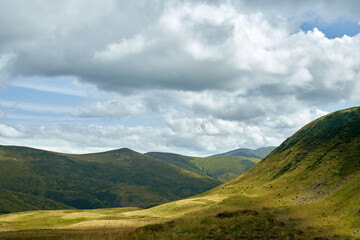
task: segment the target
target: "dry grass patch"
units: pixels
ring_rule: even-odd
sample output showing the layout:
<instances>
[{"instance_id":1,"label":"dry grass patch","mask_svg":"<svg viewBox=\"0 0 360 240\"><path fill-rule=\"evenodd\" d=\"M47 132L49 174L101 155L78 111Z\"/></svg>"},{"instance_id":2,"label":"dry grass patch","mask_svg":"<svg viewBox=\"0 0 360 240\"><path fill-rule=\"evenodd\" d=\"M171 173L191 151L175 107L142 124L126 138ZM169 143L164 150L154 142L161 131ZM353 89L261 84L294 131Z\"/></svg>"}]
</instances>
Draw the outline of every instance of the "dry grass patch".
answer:
<instances>
[{"instance_id":1,"label":"dry grass patch","mask_svg":"<svg viewBox=\"0 0 360 240\"><path fill-rule=\"evenodd\" d=\"M152 224L166 223L166 220L158 219L119 219L117 220L94 220L81 222L63 227L60 228L63 229L91 229L102 228L100 229L109 228L136 228Z\"/></svg>"}]
</instances>

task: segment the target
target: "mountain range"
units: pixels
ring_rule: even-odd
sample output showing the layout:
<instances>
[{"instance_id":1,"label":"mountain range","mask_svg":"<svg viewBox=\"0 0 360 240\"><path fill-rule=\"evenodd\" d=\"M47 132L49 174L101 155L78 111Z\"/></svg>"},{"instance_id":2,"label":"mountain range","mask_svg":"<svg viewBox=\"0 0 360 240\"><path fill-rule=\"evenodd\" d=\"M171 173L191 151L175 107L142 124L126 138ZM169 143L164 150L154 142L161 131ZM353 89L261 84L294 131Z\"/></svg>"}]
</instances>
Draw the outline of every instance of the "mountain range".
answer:
<instances>
[{"instance_id":1,"label":"mountain range","mask_svg":"<svg viewBox=\"0 0 360 240\"><path fill-rule=\"evenodd\" d=\"M210 189L241 174L256 164L260 159L234 156L198 158L168 153L152 153L142 154L126 148L106 152L89 154L64 154L24 147L10 146L0 146L0 212L4 213L38 209L64 209L71 208L84 209L133 206L138 207L148 207L194 195Z\"/></svg>"}]
</instances>

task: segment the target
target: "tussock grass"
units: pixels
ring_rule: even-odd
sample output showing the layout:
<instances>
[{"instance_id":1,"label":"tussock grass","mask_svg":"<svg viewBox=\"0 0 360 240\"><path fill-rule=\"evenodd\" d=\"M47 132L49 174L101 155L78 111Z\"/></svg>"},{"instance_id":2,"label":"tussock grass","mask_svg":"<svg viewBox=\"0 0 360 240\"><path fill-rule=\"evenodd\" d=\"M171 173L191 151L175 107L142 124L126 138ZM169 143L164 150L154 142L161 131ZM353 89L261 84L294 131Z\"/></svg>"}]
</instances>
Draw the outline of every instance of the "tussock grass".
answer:
<instances>
[{"instance_id":1,"label":"tussock grass","mask_svg":"<svg viewBox=\"0 0 360 240\"><path fill-rule=\"evenodd\" d=\"M327 232L327 229L317 228L309 228L303 225L303 219L289 217L289 212L283 210L280 214L278 209L262 208L241 209L232 207L228 209L226 208L219 212L214 208L207 212L199 212L162 224L148 225L129 233L122 239L134 239L138 240L143 239L205 239L269 239L345 239L351 239L351 237L336 235Z\"/></svg>"}]
</instances>

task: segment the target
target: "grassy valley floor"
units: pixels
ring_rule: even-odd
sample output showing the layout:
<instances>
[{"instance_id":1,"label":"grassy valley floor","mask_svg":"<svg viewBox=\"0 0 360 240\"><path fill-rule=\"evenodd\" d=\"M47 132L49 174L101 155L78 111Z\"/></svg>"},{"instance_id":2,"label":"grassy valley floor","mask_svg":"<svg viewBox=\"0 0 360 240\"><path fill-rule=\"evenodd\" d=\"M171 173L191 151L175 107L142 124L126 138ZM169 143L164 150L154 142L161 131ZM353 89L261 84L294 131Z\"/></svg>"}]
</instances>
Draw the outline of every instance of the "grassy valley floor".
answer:
<instances>
[{"instance_id":1,"label":"grassy valley floor","mask_svg":"<svg viewBox=\"0 0 360 240\"><path fill-rule=\"evenodd\" d=\"M0 216L0 224L1 228L0 239L118 239L356 239L360 237L360 233L355 227L345 226L332 221L330 217L319 215L318 211L313 211L317 204L293 205L285 199L273 199L262 196L252 196L244 194L237 194L225 195L214 194L186 199L162 205L148 209L128 208L101 209L91 210L70 210L36 211L8 214Z\"/></svg>"}]
</instances>

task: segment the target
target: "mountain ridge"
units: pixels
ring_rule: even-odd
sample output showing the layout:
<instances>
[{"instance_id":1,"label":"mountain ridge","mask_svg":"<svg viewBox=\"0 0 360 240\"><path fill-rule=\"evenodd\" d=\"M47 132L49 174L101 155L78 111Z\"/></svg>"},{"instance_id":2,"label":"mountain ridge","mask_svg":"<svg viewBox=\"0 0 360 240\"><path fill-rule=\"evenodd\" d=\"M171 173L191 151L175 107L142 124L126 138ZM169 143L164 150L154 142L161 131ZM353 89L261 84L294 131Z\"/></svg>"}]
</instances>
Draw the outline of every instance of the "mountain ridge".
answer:
<instances>
[{"instance_id":1,"label":"mountain ridge","mask_svg":"<svg viewBox=\"0 0 360 240\"><path fill-rule=\"evenodd\" d=\"M157 152L149 152L144 155L152 156L156 158L194 172L195 172L201 175L208 176L212 178L220 181L225 182L234 178L238 176L253 167L259 160L258 158L254 158L238 156L230 156L196 157L186 156L178 154Z\"/></svg>"},{"instance_id":2,"label":"mountain ridge","mask_svg":"<svg viewBox=\"0 0 360 240\"><path fill-rule=\"evenodd\" d=\"M7 213L7 212L37 209L50 209L116 207L123 206L149 207L200 193L235 177L254 166L258 160L240 157L217 157L199 158L170 153L151 153L143 154L128 148L121 148L102 152L82 154L69 154L43 150L29 147L0 145L0 181L0 186L4 191L0 193L0 212ZM17 203L10 207L8 200L13 192L13 202ZM22 203L19 199L24 199ZM37 199L38 203L33 199Z\"/></svg>"},{"instance_id":3,"label":"mountain ridge","mask_svg":"<svg viewBox=\"0 0 360 240\"><path fill-rule=\"evenodd\" d=\"M45 203L48 199L56 202L63 208L91 208L125 206L134 205L140 207L148 207L189 196L214 187L221 183L206 176L201 176L160 160L138 153L129 149L123 149L94 154L74 155L57 153L24 147L10 146L0 146L0 188L6 190L16 192L25 196L31 195L42 198ZM21 208L19 205L19 211L34 209L41 209L34 206L27 208L26 198ZM0 204L2 212L10 212L6 204ZM51 206L58 208L51 202L42 209L47 209Z\"/></svg>"},{"instance_id":4,"label":"mountain ridge","mask_svg":"<svg viewBox=\"0 0 360 240\"><path fill-rule=\"evenodd\" d=\"M263 147L255 149L255 150L247 148L240 148L223 153L213 155L210 157L223 156L240 156L244 157L257 158L261 159L265 157L273 151L276 147L272 146L267 146L269 147Z\"/></svg>"}]
</instances>

